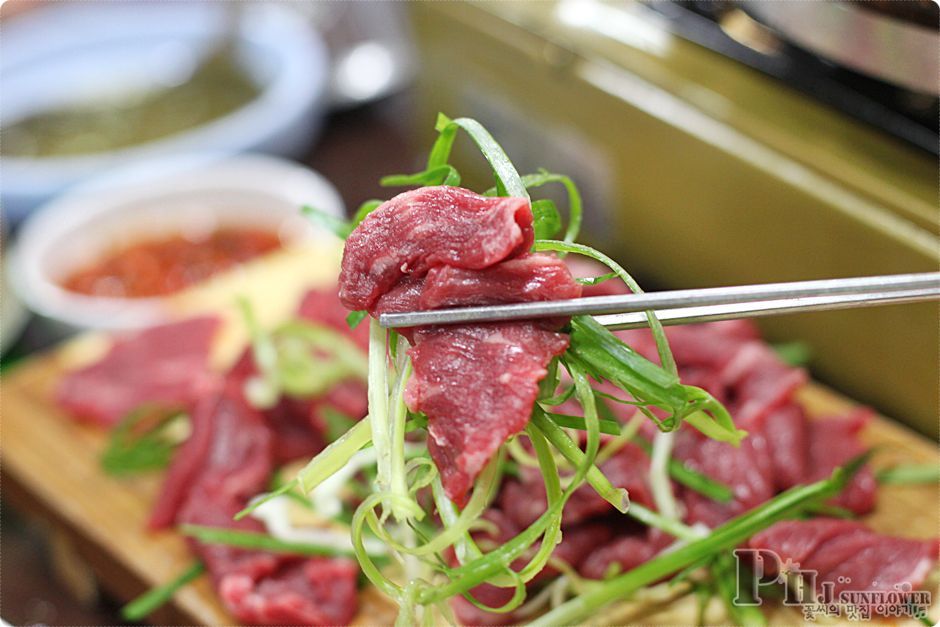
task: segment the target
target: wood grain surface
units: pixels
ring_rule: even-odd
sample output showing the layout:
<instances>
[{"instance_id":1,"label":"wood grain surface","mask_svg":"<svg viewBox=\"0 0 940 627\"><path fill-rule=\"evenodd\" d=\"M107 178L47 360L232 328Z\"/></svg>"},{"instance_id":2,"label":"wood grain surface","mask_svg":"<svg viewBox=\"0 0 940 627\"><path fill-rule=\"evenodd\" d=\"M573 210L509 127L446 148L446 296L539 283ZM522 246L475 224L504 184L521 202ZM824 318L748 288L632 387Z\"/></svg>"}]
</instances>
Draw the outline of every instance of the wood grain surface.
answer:
<instances>
[{"instance_id":1,"label":"wood grain surface","mask_svg":"<svg viewBox=\"0 0 940 627\"><path fill-rule=\"evenodd\" d=\"M51 397L56 382L65 369L92 358L101 350L102 338L91 335L18 366L4 375L2 385L2 469L4 494L14 505L39 513L64 531L97 574L102 584L120 598L129 599L180 574L193 560L182 538L172 531L151 533L144 526L161 481L159 474L117 480L102 473L98 459L107 438L102 429L76 423L56 408ZM186 294L176 305L180 314L209 310L223 312L229 322L212 361L222 369L244 345L245 333L232 309L234 294L248 295L266 325L288 316L306 286L332 280L336 272L337 249L325 245L315 250L290 251L210 286ZM877 509L865 519L876 531L923 539L938 535L938 486L888 486L881 487ZM940 463L936 444L885 418L878 418L861 434L866 444L878 447L872 463L877 467L901 463ZM159 624L232 624L232 620L221 606L205 575L176 594L172 604L151 618ZM603 623L681 624L692 620L695 610L694 599L666 596L623 605L596 617ZM840 413L853 405L849 400L812 383L801 391L800 398L812 416ZM389 603L372 590L363 594L357 625L389 624L395 615ZM773 623L800 623L795 614L775 614ZM721 622L720 608L710 608L709 618Z\"/></svg>"}]
</instances>

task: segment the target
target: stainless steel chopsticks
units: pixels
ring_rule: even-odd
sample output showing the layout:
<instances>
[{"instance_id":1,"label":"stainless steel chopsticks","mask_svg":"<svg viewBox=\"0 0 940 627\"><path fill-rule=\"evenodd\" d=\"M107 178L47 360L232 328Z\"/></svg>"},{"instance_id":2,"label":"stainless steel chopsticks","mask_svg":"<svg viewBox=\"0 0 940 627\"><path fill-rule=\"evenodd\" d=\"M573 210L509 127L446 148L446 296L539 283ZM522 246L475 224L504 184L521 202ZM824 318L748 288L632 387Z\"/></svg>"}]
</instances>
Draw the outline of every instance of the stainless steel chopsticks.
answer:
<instances>
[{"instance_id":1,"label":"stainless steel chopsticks","mask_svg":"<svg viewBox=\"0 0 940 627\"><path fill-rule=\"evenodd\" d=\"M379 321L383 327L394 328L428 325L470 323L579 315L596 315L599 322L612 329L622 329L647 326L646 311L655 311L662 324L679 324L800 312L906 303L940 299L940 272L923 273L692 289L479 307L382 314Z\"/></svg>"}]
</instances>

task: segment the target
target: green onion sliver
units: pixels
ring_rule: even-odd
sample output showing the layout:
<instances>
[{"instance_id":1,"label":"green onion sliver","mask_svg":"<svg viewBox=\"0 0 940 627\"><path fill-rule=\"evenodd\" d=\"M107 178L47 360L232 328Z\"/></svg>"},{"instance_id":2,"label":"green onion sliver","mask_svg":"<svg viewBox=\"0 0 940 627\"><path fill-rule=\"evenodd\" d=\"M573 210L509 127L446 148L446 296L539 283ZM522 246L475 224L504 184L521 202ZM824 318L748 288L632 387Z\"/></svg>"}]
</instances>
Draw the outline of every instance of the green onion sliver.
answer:
<instances>
[{"instance_id":1,"label":"green onion sliver","mask_svg":"<svg viewBox=\"0 0 940 627\"><path fill-rule=\"evenodd\" d=\"M695 541L643 564L636 568L588 590L576 597L542 616L529 625L540 627L573 624L591 617L600 607L619 599L625 599L637 590L658 580L719 552L732 549L751 536L777 522L798 512L809 503L834 496L844 487L848 474L841 469L837 469L829 479L788 490L749 512L713 530L709 536Z\"/></svg>"},{"instance_id":2,"label":"green onion sliver","mask_svg":"<svg viewBox=\"0 0 940 627\"><path fill-rule=\"evenodd\" d=\"M531 424L540 431L563 456L573 464L580 465L584 459L584 453L557 424L546 416L540 408L536 408L531 417ZM614 487L607 478L595 465L587 471L586 480L591 487L603 498L622 513L627 512L630 505L628 493L625 489Z\"/></svg>"},{"instance_id":3,"label":"green onion sliver","mask_svg":"<svg viewBox=\"0 0 940 627\"><path fill-rule=\"evenodd\" d=\"M175 592L199 577L205 570L204 564L197 561L192 564L175 579L150 590L124 606L121 611L122 617L129 621L140 621L171 600Z\"/></svg>"},{"instance_id":4,"label":"green onion sliver","mask_svg":"<svg viewBox=\"0 0 940 627\"><path fill-rule=\"evenodd\" d=\"M876 478L879 483L884 484L935 484L940 483L940 465L936 464L924 464L922 465L901 465L882 469L876 472Z\"/></svg>"},{"instance_id":5,"label":"green onion sliver","mask_svg":"<svg viewBox=\"0 0 940 627\"><path fill-rule=\"evenodd\" d=\"M355 552L351 549L307 542L283 540L264 533L234 529L185 524L180 526L181 533L207 544L218 544L242 548L306 556L353 557Z\"/></svg>"},{"instance_id":6,"label":"green onion sliver","mask_svg":"<svg viewBox=\"0 0 940 627\"><path fill-rule=\"evenodd\" d=\"M474 141L492 168L500 194L528 199L529 195L520 176L502 148L485 128L476 120L469 118L451 119L440 113L435 127L442 139L432 149L428 164L429 168L446 165L457 129L463 129Z\"/></svg>"}]
</instances>

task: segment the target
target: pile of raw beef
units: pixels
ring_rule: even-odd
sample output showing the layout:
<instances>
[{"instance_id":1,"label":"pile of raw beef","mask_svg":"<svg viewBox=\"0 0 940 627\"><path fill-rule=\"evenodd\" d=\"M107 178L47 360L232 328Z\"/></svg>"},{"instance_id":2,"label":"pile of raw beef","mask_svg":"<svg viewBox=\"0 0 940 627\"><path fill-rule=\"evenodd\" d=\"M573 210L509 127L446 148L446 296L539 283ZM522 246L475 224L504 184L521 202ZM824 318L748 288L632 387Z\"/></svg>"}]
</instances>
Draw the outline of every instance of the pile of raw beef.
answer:
<instances>
[{"instance_id":1,"label":"pile of raw beef","mask_svg":"<svg viewBox=\"0 0 940 627\"><path fill-rule=\"evenodd\" d=\"M271 410L258 411L246 401L243 391L245 379L256 372L250 350L223 376L209 371L207 365L211 343L220 322L216 318L202 317L157 327L117 340L101 361L65 376L58 389L59 403L76 417L111 427L128 412L145 404L188 409L191 419L191 434L176 453L151 516L150 525L155 530L185 523L263 532L262 523L249 517L236 522L232 518L256 495L267 490L275 468L287 461L310 457L324 447L327 428L323 411L330 408L358 420L366 413L365 385L355 380L339 384L322 397L303 400L284 398ZM243 624L279 624L336 625L349 623L357 610L358 567L354 560L339 558L303 558L192 541L192 548L205 564L227 609ZM366 350L367 338L363 331L351 332L345 321L346 313L332 290L308 292L298 311L298 317L348 333Z\"/></svg>"},{"instance_id":2,"label":"pile of raw beef","mask_svg":"<svg viewBox=\"0 0 940 627\"><path fill-rule=\"evenodd\" d=\"M784 365L750 322L736 321L666 328L683 383L701 386L722 401L748 435L739 448L713 440L686 426L679 431L673 457L732 488L734 498L728 503L719 503L674 482L685 522L715 527L794 486L825 478L836 468L865 451L858 437L871 415L867 409L810 420L795 395L806 380L805 371ZM749 540L749 547L773 550L783 563L789 558L803 568L818 571L817 586L831 581L834 596L844 591L896 590L896 585L921 586L938 559L938 542L891 537L874 533L860 523L845 519L816 518L778 523ZM635 568L671 545L676 540L663 532L633 522L618 513L588 486L581 487L570 500L563 514L563 540L554 553L577 570L581 576L596 579ZM521 477L507 481L488 517L499 527L498 541L508 540L534 521L546 509L544 482L536 469L522 468ZM631 501L655 509L648 478L650 460L642 447L630 442L600 467L614 485L628 489ZM859 515L872 511L876 503L876 485L872 471L866 465L831 504ZM466 624L512 624L518 622L516 615L483 612L464 598L453 601L459 619ZM658 362L656 347L648 329L616 332L620 338L650 359ZM477 599L494 608L509 601L513 591L485 585L474 590ZM612 281L583 289L586 296L624 292L624 285ZM637 409L610 401L609 408L622 421L629 420ZM605 270L582 263L571 263L574 274L597 277ZM655 427L646 422L640 436L652 439ZM576 405L561 406L560 413L576 413Z\"/></svg>"},{"instance_id":3,"label":"pile of raw beef","mask_svg":"<svg viewBox=\"0 0 940 627\"><path fill-rule=\"evenodd\" d=\"M154 529L184 523L260 530L257 521L231 519L254 495L265 490L273 470L284 461L312 455L325 445L324 407L358 418L366 412L362 384L347 381L319 399L284 399L273 409L259 413L243 398L243 382L255 371L250 351L223 377L209 372L205 364L217 321L202 318L156 328L118 340L102 361L66 376L59 388L60 402L77 417L110 426L142 403L188 408L193 422L192 434L177 452L151 520ZM483 197L457 187L434 187L405 192L379 207L348 237L338 292L344 306L372 313L578 297L583 291L571 277L604 274L604 270L529 252L533 239L532 214L525 200ZM679 431L674 456L686 465L733 488L734 500L722 504L675 484L686 522L715 527L793 486L822 478L864 450L857 436L869 417L865 410L810 421L794 396L807 377L780 361L749 322L729 322L670 328L667 333L684 382L703 387L725 404L748 436L739 448L711 440L688 427ZM563 319L413 329L407 334L414 371L405 396L410 409L429 416L428 447L452 499L462 503L478 473L502 443L525 427L548 362L568 348ZM300 558L194 543L194 549L206 564L227 607L239 621L264 624L345 624L355 614L357 566L347 559ZM820 573L816 582L833 581L838 590L892 590L897 583L919 587L937 559L937 542L878 536L854 521L819 518L779 523L751 539L752 547L770 549ZM622 517L587 486L574 495L563 513L564 537L554 554L586 577L597 578L636 567L669 546L672 538ZM545 509L544 485L535 470L523 468L519 477L507 479L487 516L494 524L493 540L506 541L535 520ZM632 501L654 508L647 477L649 460L641 447L631 442L601 465L613 484L628 489ZM332 292L310 292L298 315L352 335L365 349L365 324L350 332L340 302ZM875 506L876 486L871 470L863 468L833 504L859 515ZM462 597L453 601L458 618L467 625L517 623L516 615L484 613ZM618 332L624 341L655 362L657 353L648 330ZM482 584L473 594L489 606L506 603L513 591ZM584 289L584 295L622 292L626 286L610 281ZM612 402L608 408L622 421L630 420L635 408ZM549 568L529 585L540 586L556 572ZM653 437L652 424L641 436Z\"/></svg>"}]
</instances>

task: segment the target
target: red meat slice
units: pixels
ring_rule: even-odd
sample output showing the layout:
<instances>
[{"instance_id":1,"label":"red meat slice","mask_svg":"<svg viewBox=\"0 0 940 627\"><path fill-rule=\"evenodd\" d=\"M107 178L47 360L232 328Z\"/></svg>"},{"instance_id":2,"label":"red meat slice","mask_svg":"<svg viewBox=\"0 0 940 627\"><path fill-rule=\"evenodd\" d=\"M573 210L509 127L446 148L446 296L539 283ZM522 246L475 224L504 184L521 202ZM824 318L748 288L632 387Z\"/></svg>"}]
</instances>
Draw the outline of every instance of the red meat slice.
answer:
<instances>
[{"instance_id":1,"label":"red meat slice","mask_svg":"<svg viewBox=\"0 0 940 627\"><path fill-rule=\"evenodd\" d=\"M808 481L809 471L809 427L808 420L801 406L794 403L788 403L758 417L742 426L749 434L748 438L759 438L763 441L773 469L773 478L775 487L779 492Z\"/></svg>"},{"instance_id":2,"label":"red meat slice","mask_svg":"<svg viewBox=\"0 0 940 627\"><path fill-rule=\"evenodd\" d=\"M719 376L723 385L728 389L724 392L728 408L734 418L743 424L753 420L759 420L767 413L793 400L791 395L806 382L806 371L788 366L778 358L771 348L761 341L746 342L723 367Z\"/></svg>"},{"instance_id":3,"label":"red meat slice","mask_svg":"<svg viewBox=\"0 0 940 627\"><path fill-rule=\"evenodd\" d=\"M653 500L648 481L649 459L639 446L628 443L607 461L600 465L600 469L615 487L624 488L629 492L631 501L647 507L653 507ZM524 528L531 524L546 510L547 504L544 481L536 469L525 469L520 479L505 482L499 496L499 505L517 526ZM614 512L614 508L591 487L585 484L574 493L566 504L563 514L563 522L567 525L575 524Z\"/></svg>"},{"instance_id":4,"label":"red meat slice","mask_svg":"<svg viewBox=\"0 0 940 627\"><path fill-rule=\"evenodd\" d=\"M347 625L355 613L356 583L359 568L354 561L347 559L325 558L311 558L303 560L280 559L279 569L272 575L256 581L250 575L242 574L226 575L219 584L219 592L227 605L240 620L253 624L280 625Z\"/></svg>"},{"instance_id":5,"label":"red meat slice","mask_svg":"<svg viewBox=\"0 0 940 627\"><path fill-rule=\"evenodd\" d=\"M276 463L281 464L295 460L310 457L322 450L326 443L323 431L315 421L314 414L317 404L314 400L283 397L275 406L262 412L266 422L272 433L274 440L273 454Z\"/></svg>"},{"instance_id":6,"label":"red meat slice","mask_svg":"<svg viewBox=\"0 0 940 627\"><path fill-rule=\"evenodd\" d=\"M533 236L531 211L525 199L484 197L461 188L430 187L407 192L383 204L357 227L347 240L340 278L340 298L346 307L369 310L374 316L382 312L426 309L431 307L578 297L580 290L561 261L547 255L527 255ZM414 329L404 333L414 346L409 351L415 369L405 394L409 409L426 413L429 419L428 449L439 468L447 496L462 504L475 477L502 442L525 427L548 362L567 348L567 336L551 331L551 321Z\"/></svg>"},{"instance_id":7,"label":"red meat slice","mask_svg":"<svg viewBox=\"0 0 940 627\"><path fill-rule=\"evenodd\" d=\"M859 440L858 433L868 424L872 414L870 410L861 408L845 416L809 421L809 465L807 481L814 481L828 477L835 468L844 464L863 453L865 449ZM865 514L875 508L877 494L877 484L870 466L864 466L852 478L844 490L833 500L834 504L847 508L857 514Z\"/></svg>"},{"instance_id":8,"label":"red meat slice","mask_svg":"<svg viewBox=\"0 0 940 627\"><path fill-rule=\"evenodd\" d=\"M323 324L350 337L364 350L368 350L368 325L360 324L353 329L348 326L347 319L349 312L340 302L336 289L314 289L307 292L303 298L297 312L299 317L308 321Z\"/></svg>"},{"instance_id":9,"label":"red meat slice","mask_svg":"<svg viewBox=\"0 0 940 627\"><path fill-rule=\"evenodd\" d=\"M447 266L439 266L431 269L425 277L418 303L421 309L430 309L452 307L577 298L581 296L581 287L571 279L571 275L564 262L553 256L541 254L527 254L481 270L472 270Z\"/></svg>"},{"instance_id":10,"label":"red meat slice","mask_svg":"<svg viewBox=\"0 0 940 627\"><path fill-rule=\"evenodd\" d=\"M665 331L677 364L683 369L696 369L703 368L716 371L724 367L747 342L759 339L758 331L751 321L740 320L667 327ZM623 341L648 358L658 363L658 353L651 333L647 328L615 332Z\"/></svg>"},{"instance_id":11,"label":"red meat slice","mask_svg":"<svg viewBox=\"0 0 940 627\"><path fill-rule=\"evenodd\" d=\"M753 537L747 545L752 548L774 551L782 561L791 560L800 568L818 571L817 586L825 582L832 585L837 599L841 591L894 591L915 589L921 586L936 563L940 546L937 540L917 540L876 534L859 523L832 519L816 519L804 521L786 521L778 523ZM771 559L763 563L774 572L775 565Z\"/></svg>"},{"instance_id":12,"label":"red meat slice","mask_svg":"<svg viewBox=\"0 0 940 627\"><path fill-rule=\"evenodd\" d=\"M597 523L566 527L563 531L562 539L553 552L552 559L563 561L576 570L593 548L609 540L613 533L608 525ZM450 603L459 622L464 625L495 625L518 624L520 619L514 612L502 613L488 612L477 607L461 596L451 599ZM518 527L499 510L491 509L484 514L485 518L495 526L497 533L474 533L474 538L478 542L485 538L500 544L507 542L522 530ZM471 593L476 600L490 607L500 607L510 601L515 591L515 588L502 588L487 584L482 584L472 588ZM550 563L528 584L529 588L557 575L559 571ZM520 558L511 565L514 570L519 571L525 566L528 560ZM450 560L455 564L457 560Z\"/></svg>"},{"instance_id":13,"label":"red meat slice","mask_svg":"<svg viewBox=\"0 0 940 627\"><path fill-rule=\"evenodd\" d=\"M109 427L114 425L130 412L146 404L183 409L202 396L216 378L208 370L208 359L213 338L221 323L218 317L206 316L157 326L118 338L101 360L65 375L58 384L56 395L58 403L75 417Z\"/></svg>"},{"instance_id":14,"label":"red meat slice","mask_svg":"<svg viewBox=\"0 0 940 627\"><path fill-rule=\"evenodd\" d=\"M613 537L615 532L612 525L601 522L592 522L574 525L566 525L563 529L562 540L555 549L552 555L552 560L561 560L574 569L580 569L590 554ZM541 581L549 575L557 574L557 570L551 566L551 561L548 566L536 577L536 581Z\"/></svg>"},{"instance_id":15,"label":"red meat slice","mask_svg":"<svg viewBox=\"0 0 940 627\"><path fill-rule=\"evenodd\" d=\"M222 391L218 390L202 399L190 414L191 431L187 440L177 449L166 475L148 524L153 529L160 529L168 527L174 523L183 504L205 465L215 431L214 426L216 413L222 400Z\"/></svg>"},{"instance_id":16,"label":"red meat slice","mask_svg":"<svg viewBox=\"0 0 940 627\"><path fill-rule=\"evenodd\" d=\"M739 447L709 439L690 429L684 429L677 439L674 456L690 467L730 487L734 495L731 503L721 503L710 499L690 489L682 489L682 495L687 511L687 522L699 522L714 527L766 501L775 494L773 469L763 441L758 437L747 436Z\"/></svg>"},{"instance_id":17,"label":"red meat slice","mask_svg":"<svg viewBox=\"0 0 940 627\"><path fill-rule=\"evenodd\" d=\"M441 186L421 188L403 193L385 202L365 219L347 239L340 276L340 299L346 307L355 310L370 309L376 300L406 275L423 276L431 266L446 265L471 269L483 269L529 248L533 240L532 215L527 200L519 198L485 197L463 188Z\"/></svg>"},{"instance_id":18,"label":"red meat slice","mask_svg":"<svg viewBox=\"0 0 940 627\"><path fill-rule=\"evenodd\" d=\"M224 545L193 543L193 547L205 564L226 607L240 623L276 625L327 625L348 624L355 613L357 605L356 586L358 568L354 561L346 559L322 558L304 558L236 548ZM233 515L244 506L245 500L229 499L212 484L199 484L191 492L186 506L180 515L178 522L251 531L263 531L261 524L254 519L232 520Z\"/></svg>"},{"instance_id":19,"label":"red meat slice","mask_svg":"<svg viewBox=\"0 0 940 627\"><path fill-rule=\"evenodd\" d=\"M863 523L841 519L819 518L812 521L813 526L798 525L796 520L779 523L755 535L747 544L752 548L770 548L770 543L778 554L791 559L797 563L802 563L815 553L823 543L836 536L850 531L865 530Z\"/></svg>"},{"instance_id":20,"label":"red meat slice","mask_svg":"<svg viewBox=\"0 0 940 627\"><path fill-rule=\"evenodd\" d=\"M162 528L178 520L188 500L201 516L216 515L201 511L212 509L200 499L191 499L191 494L198 488L220 495L221 499L211 499L237 507L231 514L240 510L243 503L263 489L273 469L272 454L273 438L261 415L244 400L239 385L232 382L200 401L191 415L192 430L191 435L175 455L150 521L151 528ZM224 519L228 515L225 510L220 516Z\"/></svg>"},{"instance_id":21,"label":"red meat slice","mask_svg":"<svg viewBox=\"0 0 940 627\"><path fill-rule=\"evenodd\" d=\"M401 281L378 298L369 312L373 317L377 317L382 313L391 313L415 311L419 309L421 296L424 286L424 277L405 277ZM410 341L411 337L410 329L401 329L407 333Z\"/></svg>"},{"instance_id":22,"label":"red meat slice","mask_svg":"<svg viewBox=\"0 0 940 627\"><path fill-rule=\"evenodd\" d=\"M594 545L594 549L583 560L578 570L583 576L593 579L604 579L614 565L619 566L619 572L625 572L634 568L651 559L676 540L672 537L654 528L647 528L641 531L618 536L606 543L602 542Z\"/></svg>"},{"instance_id":23,"label":"red meat slice","mask_svg":"<svg viewBox=\"0 0 940 627\"><path fill-rule=\"evenodd\" d=\"M233 520L233 516L244 507L252 496L264 490L273 468L274 436L264 417L247 403L242 394L240 381L232 380L211 397L203 400L192 414L193 433L175 457L151 522L153 526L165 525L170 521L261 532L262 525L254 519ZM193 542L194 549L206 565L227 608L239 622L254 624L287 624L330 625L347 623L356 611L356 582L358 570L353 562L343 559L301 558L219 545Z\"/></svg>"},{"instance_id":24,"label":"red meat slice","mask_svg":"<svg viewBox=\"0 0 940 627\"><path fill-rule=\"evenodd\" d=\"M408 350L415 370L406 390L406 401L411 411L423 411L429 418L428 449L440 472L445 490L451 499L463 503L473 480L496 450L508 437L521 431L526 425L538 391L538 383L546 374L545 366L551 358L564 352L568 344L567 336L525 322L468 326L455 326L421 330L416 335L416 346Z\"/></svg>"},{"instance_id":25,"label":"red meat slice","mask_svg":"<svg viewBox=\"0 0 940 627\"><path fill-rule=\"evenodd\" d=\"M275 462L281 463L312 456L320 451L326 444L327 427L326 413L331 410L358 421L366 412L366 390L364 382L353 379L339 383L322 396L315 398L281 398L275 406L261 412L273 433ZM346 322L347 311L340 303L334 289L315 289L306 293L298 309L298 316L310 322L324 325L350 338L365 351L368 346L368 325L361 324L352 330ZM248 347L227 375L228 381L239 381L243 385L248 378L257 374L252 349Z\"/></svg>"}]
</instances>

